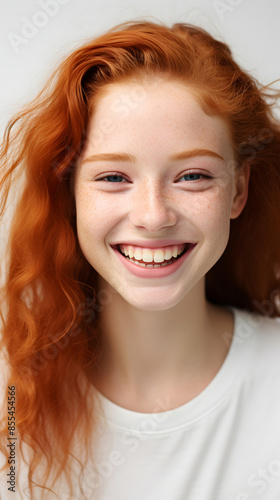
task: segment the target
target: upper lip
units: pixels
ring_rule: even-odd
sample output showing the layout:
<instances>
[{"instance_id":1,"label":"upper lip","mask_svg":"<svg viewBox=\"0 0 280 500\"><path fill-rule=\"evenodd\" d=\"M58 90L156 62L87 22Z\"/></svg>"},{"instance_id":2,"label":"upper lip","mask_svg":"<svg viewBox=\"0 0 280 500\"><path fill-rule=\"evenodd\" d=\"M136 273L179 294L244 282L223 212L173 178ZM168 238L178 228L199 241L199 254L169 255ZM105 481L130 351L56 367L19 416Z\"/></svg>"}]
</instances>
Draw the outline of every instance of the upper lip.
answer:
<instances>
[{"instance_id":1,"label":"upper lip","mask_svg":"<svg viewBox=\"0 0 280 500\"><path fill-rule=\"evenodd\" d=\"M183 240L171 239L161 239L157 240L127 240L113 244L111 244L112 247L124 244L125 245L133 245L145 248L157 248L174 245L179 245L188 243L195 244L197 243L195 242Z\"/></svg>"}]
</instances>

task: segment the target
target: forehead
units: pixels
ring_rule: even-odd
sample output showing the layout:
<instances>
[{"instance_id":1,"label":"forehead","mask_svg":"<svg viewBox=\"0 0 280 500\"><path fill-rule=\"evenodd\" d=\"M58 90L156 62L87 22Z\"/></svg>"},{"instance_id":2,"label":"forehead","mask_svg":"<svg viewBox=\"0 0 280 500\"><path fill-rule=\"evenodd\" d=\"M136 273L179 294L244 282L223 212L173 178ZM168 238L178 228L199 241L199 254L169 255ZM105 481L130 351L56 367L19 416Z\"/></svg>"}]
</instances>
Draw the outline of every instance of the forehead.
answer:
<instances>
[{"instance_id":1,"label":"forehead","mask_svg":"<svg viewBox=\"0 0 280 500\"><path fill-rule=\"evenodd\" d=\"M147 82L119 83L109 84L105 86L91 116L88 129L88 141L84 152L104 152L104 148L118 150L124 147L143 152L143 143L146 149L151 151L156 148L164 154L165 150L170 149L194 147L216 148L225 157L230 157L232 153L229 130L226 121L216 116L208 116L202 108L192 88L182 82L172 81L160 78L156 78Z\"/></svg>"}]
</instances>

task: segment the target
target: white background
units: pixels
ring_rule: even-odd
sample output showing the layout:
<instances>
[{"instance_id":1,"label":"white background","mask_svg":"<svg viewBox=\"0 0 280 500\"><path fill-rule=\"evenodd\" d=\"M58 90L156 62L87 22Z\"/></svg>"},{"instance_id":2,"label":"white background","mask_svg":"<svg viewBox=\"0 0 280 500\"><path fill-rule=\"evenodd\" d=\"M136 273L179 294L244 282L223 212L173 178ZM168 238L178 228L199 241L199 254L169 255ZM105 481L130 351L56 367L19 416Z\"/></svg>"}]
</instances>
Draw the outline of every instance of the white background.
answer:
<instances>
[{"instance_id":1,"label":"white background","mask_svg":"<svg viewBox=\"0 0 280 500\"><path fill-rule=\"evenodd\" d=\"M170 25L176 22L187 22L203 27L213 35L229 45L236 61L262 84L267 84L280 78L280 0L274 0L117 0L11 0L2 3L0 20L1 32L1 49L0 58L1 78L0 107L0 125L1 137L9 118L25 103L36 96L62 56L70 53L78 46L122 22L135 19L159 20ZM0 229L0 244L6 241L3 225ZM280 81L275 85L280 89Z\"/></svg>"}]
</instances>

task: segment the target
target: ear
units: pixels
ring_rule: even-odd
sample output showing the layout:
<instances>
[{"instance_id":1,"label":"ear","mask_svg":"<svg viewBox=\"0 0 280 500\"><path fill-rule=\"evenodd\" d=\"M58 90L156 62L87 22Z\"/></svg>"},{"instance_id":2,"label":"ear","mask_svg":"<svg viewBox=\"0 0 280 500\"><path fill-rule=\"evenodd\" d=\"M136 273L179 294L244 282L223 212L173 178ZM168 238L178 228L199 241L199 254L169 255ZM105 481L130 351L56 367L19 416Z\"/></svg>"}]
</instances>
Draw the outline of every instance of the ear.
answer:
<instances>
[{"instance_id":1,"label":"ear","mask_svg":"<svg viewBox=\"0 0 280 500\"><path fill-rule=\"evenodd\" d=\"M231 211L231 215L230 219L235 219L240 215L246 204L248 196L249 181L250 175L250 165L246 162L242 167L240 171L236 173L235 180L235 188Z\"/></svg>"}]
</instances>

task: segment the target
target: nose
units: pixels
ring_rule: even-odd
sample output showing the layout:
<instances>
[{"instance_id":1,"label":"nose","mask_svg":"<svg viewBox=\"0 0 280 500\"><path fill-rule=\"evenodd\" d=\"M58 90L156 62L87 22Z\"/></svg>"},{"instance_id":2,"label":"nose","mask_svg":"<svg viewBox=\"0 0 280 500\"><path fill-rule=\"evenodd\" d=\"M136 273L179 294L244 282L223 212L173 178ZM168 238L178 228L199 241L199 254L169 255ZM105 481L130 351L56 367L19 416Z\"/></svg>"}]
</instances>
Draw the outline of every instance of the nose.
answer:
<instances>
[{"instance_id":1,"label":"nose","mask_svg":"<svg viewBox=\"0 0 280 500\"><path fill-rule=\"evenodd\" d=\"M176 212L171 200L170 200L162 187L154 180L146 183L134 196L133 207L130 213L130 221L134 226L139 228L141 227L152 233L153 232L157 232L162 228L175 225L176 224L177 218Z\"/></svg>"}]
</instances>

